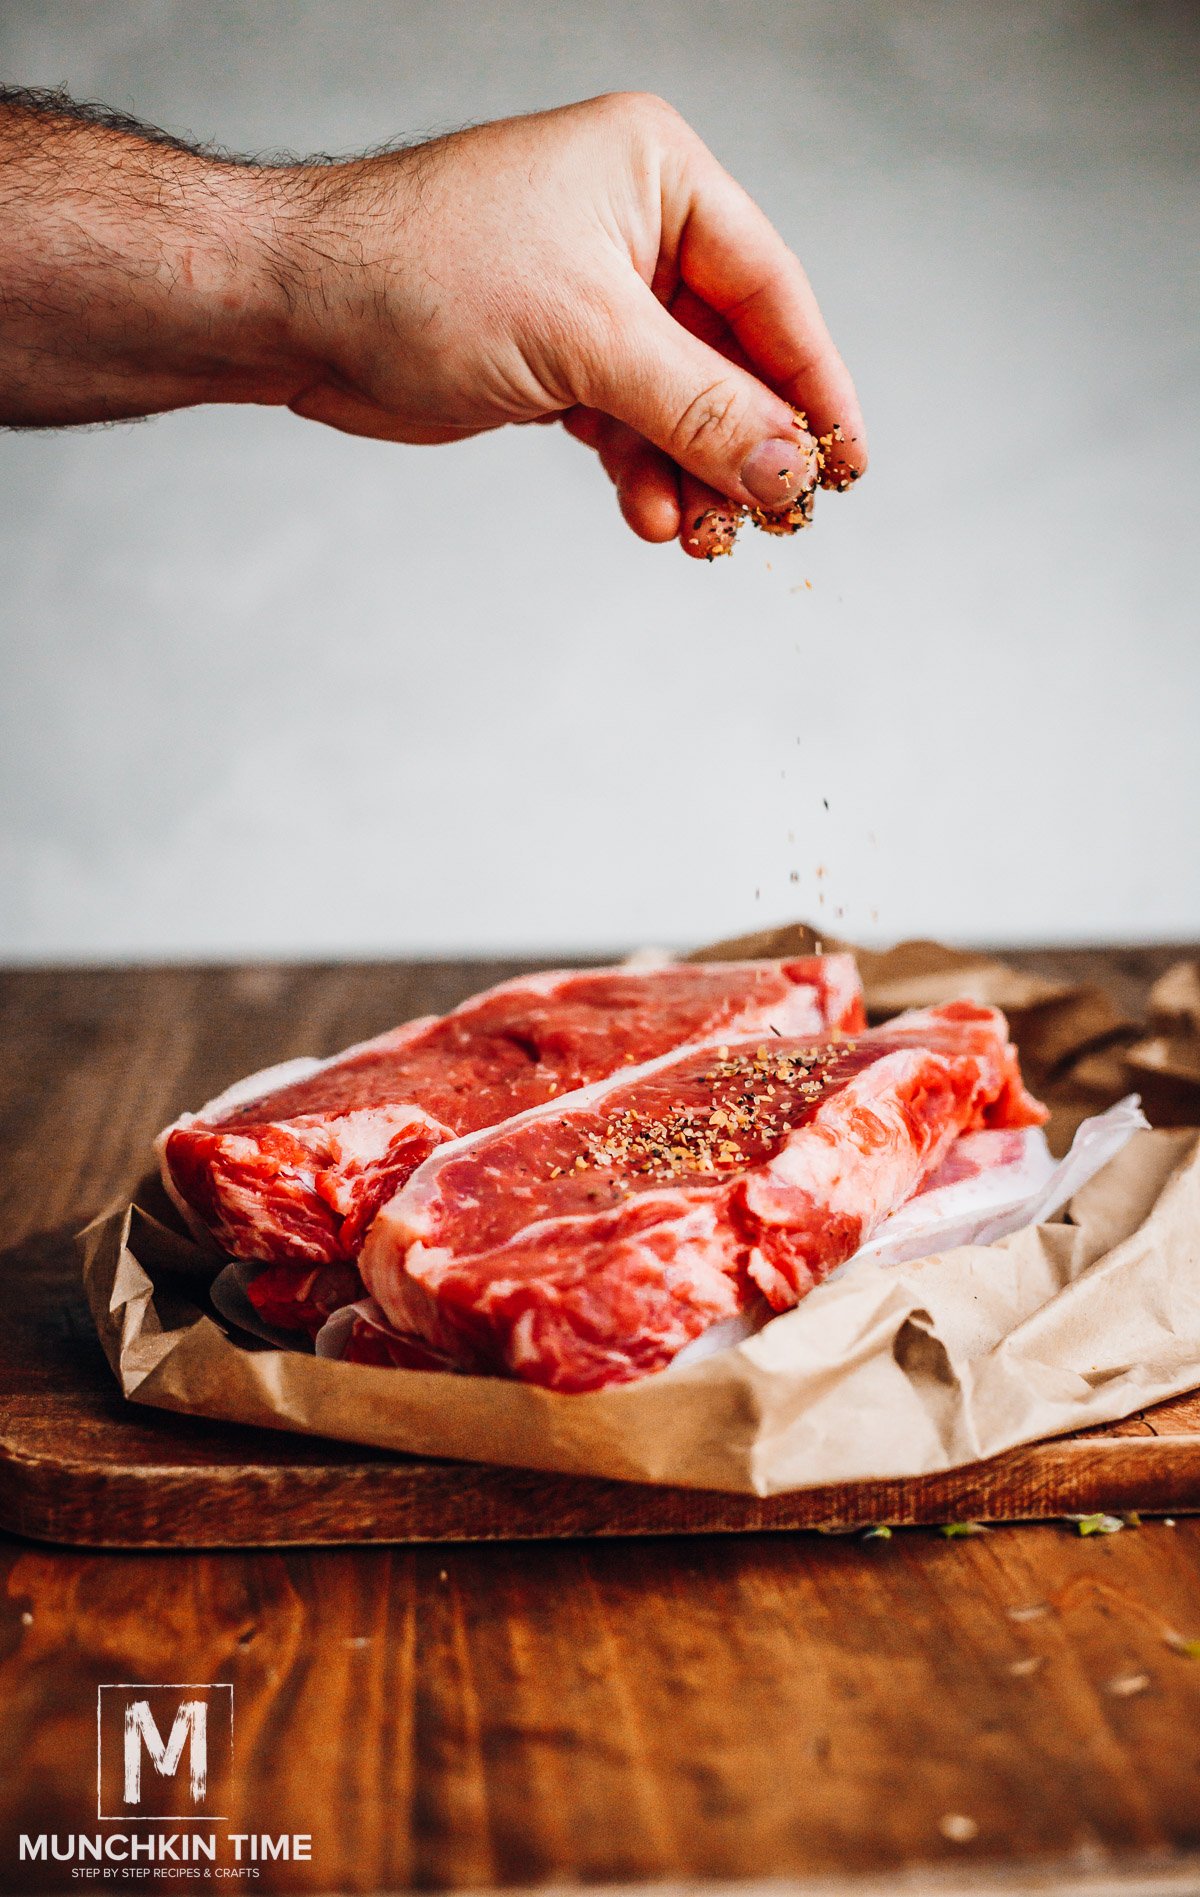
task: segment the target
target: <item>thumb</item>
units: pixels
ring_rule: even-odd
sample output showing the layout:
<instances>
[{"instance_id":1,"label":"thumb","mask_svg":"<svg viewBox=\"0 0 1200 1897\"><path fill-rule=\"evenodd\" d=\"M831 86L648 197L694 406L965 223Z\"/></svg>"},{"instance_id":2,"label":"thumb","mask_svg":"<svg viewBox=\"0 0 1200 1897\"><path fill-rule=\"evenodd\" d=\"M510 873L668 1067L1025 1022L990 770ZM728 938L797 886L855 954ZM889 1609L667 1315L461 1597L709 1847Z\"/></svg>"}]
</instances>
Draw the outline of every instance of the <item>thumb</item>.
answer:
<instances>
[{"instance_id":1,"label":"thumb","mask_svg":"<svg viewBox=\"0 0 1200 1897\"><path fill-rule=\"evenodd\" d=\"M591 365L585 402L633 428L707 485L745 507L782 508L815 486L819 471L816 440L803 429L791 407L762 382L678 323L645 285L641 284L593 346L599 358Z\"/></svg>"}]
</instances>

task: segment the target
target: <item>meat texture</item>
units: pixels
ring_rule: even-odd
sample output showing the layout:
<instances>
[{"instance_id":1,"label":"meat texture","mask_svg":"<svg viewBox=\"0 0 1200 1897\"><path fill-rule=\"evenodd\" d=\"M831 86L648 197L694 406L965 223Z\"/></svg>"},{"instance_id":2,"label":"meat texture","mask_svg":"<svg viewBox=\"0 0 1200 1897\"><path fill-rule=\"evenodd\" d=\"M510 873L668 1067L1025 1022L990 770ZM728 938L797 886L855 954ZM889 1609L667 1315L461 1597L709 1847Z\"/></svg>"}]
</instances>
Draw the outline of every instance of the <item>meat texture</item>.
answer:
<instances>
[{"instance_id":1,"label":"meat texture","mask_svg":"<svg viewBox=\"0 0 1200 1897\"><path fill-rule=\"evenodd\" d=\"M838 955L790 960L626 967L539 974L495 987L446 1015L407 1024L267 1090L241 1087L167 1129L158 1142L164 1181L192 1227L230 1256L279 1266L250 1289L269 1321L316 1328L327 1311L359 1288L354 1274L313 1276L314 1267L351 1267L375 1212L438 1146L670 1050L723 1033L800 1035L858 1031L863 1022L860 983L851 957Z\"/></svg>"},{"instance_id":2,"label":"meat texture","mask_svg":"<svg viewBox=\"0 0 1200 1897\"><path fill-rule=\"evenodd\" d=\"M386 1322L356 1326L344 1355L407 1363L436 1360L469 1370L514 1376L561 1391L581 1391L630 1380L664 1367L691 1339L763 1298L777 1312L788 1308L849 1256L944 1163L957 1136L981 1129L1038 1125L1046 1111L1025 1092L1004 1017L997 1010L960 1002L908 1014L851 1040L818 1042L802 1037L740 1042L668 1056L434 1153L376 1218L360 1262L364 1279Z\"/></svg>"}]
</instances>

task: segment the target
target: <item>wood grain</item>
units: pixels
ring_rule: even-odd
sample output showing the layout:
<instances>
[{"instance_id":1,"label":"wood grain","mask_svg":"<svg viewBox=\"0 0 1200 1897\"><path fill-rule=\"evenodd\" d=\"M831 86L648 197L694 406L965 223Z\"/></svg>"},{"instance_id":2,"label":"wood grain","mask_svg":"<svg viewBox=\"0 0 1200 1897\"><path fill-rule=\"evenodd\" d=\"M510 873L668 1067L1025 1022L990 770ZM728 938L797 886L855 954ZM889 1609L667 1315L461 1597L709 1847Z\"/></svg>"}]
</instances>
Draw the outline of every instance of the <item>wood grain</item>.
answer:
<instances>
[{"instance_id":1,"label":"wood grain","mask_svg":"<svg viewBox=\"0 0 1200 1897\"><path fill-rule=\"evenodd\" d=\"M922 1864L965 1866L1014 1859L1096 1870L1130 1853L1166 1858L1200 1848L1200 1665L1172 1651L1169 1635L1200 1630L1200 1529L1157 1524L1090 1541L1049 1526L1005 1529L966 1543L911 1529L880 1545L809 1536L170 1556L70 1554L30 1547L6 1550L0 1648L0 1854L20 1831L94 1829L94 1686L108 1679L231 1681L237 1710L235 1765L221 1804L234 1829L311 1832L314 1862L269 1868L268 1890L363 1891L676 1877L844 1876ZM939 1828L950 1813L971 1819L977 1834L957 1844Z\"/></svg>"},{"instance_id":2,"label":"wood grain","mask_svg":"<svg viewBox=\"0 0 1200 1897\"><path fill-rule=\"evenodd\" d=\"M76 1889L60 1867L16 1866L18 1832L95 1830L95 1685L106 1680L232 1681L238 1732L226 1806L240 1829L311 1831L313 1862L267 1866L258 1889L317 1893L697 1879L791 1879L825 1893L869 1889L1017 1889L1168 1891L1200 1888L1200 1663L1180 1653L1175 1636L1200 1636L1200 1524L1180 1519L1082 1540L1064 1526L1020 1526L953 1542L920 1528L881 1541L799 1534L160 1554L76 1552L0 1538L0 1890ZM20 973L0 982L0 1128L6 1265L26 1286L31 1310L71 1231L137 1172L147 1139L168 1116L236 1075L287 1053L328 1051L422 1004L446 1005L499 971L459 964L456 968ZM97 1421L144 1431L151 1461L241 1454L232 1433L206 1428L201 1446L184 1419L123 1411L99 1370L90 1331L51 1301L33 1325L90 1383ZM2 1408L43 1402L32 1356L26 1385L5 1385ZM971 1819L975 1835L956 1843L940 1827L951 1813ZM1119 1441L1144 1441L1147 1425L1129 1425ZM296 1467L327 1450L296 1445Z\"/></svg>"}]
</instances>

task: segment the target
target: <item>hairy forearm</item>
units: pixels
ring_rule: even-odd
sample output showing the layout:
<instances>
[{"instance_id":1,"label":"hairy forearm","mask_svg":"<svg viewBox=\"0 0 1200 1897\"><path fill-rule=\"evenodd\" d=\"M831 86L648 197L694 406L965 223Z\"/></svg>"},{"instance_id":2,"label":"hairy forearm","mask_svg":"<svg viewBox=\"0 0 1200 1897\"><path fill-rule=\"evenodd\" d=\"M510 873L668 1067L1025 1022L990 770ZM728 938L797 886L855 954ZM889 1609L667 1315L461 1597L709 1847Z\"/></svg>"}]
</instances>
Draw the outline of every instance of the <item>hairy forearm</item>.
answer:
<instances>
[{"instance_id":1,"label":"hairy forearm","mask_svg":"<svg viewBox=\"0 0 1200 1897\"><path fill-rule=\"evenodd\" d=\"M205 401L287 402L311 373L297 345L292 316L295 294L289 262L277 239L280 214L299 176L215 159L130 131L10 97L0 100L0 425L41 426L120 419Z\"/></svg>"}]
</instances>

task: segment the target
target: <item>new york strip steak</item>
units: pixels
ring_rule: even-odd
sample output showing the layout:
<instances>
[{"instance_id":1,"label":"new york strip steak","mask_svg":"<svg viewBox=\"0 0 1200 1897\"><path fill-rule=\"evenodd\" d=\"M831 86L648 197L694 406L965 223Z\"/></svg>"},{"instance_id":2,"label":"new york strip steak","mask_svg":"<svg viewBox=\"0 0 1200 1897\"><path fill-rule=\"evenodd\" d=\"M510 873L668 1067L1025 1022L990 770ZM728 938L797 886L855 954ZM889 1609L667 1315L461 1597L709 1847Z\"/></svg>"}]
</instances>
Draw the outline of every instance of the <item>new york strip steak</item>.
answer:
<instances>
[{"instance_id":1,"label":"new york strip steak","mask_svg":"<svg viewBox=\"0 0 1200 1897\"><path fill-rule=\"evenodd\" d=\"M663 1367L695 1336L763 1299L777 1312L788 1308L856 1250L941 1165L957 1136L980 1128L1039 1125L1047 1113L1025 1090L1004 1017L994 1009L958 1002L902 1016L842 1043L789 1035L761 1044L745 1040L669 1056L434 1153L376 1218L360 1261L364 1279L386 1322L355 1324L344 1355L373 1361L422 1362L516 1377L560 1391L581 1391L630 1380Z\"/></svg>"},{"instance_id":2,"label":"new york strip steak","mask_svg":"<svg viewBox=\"0 0 1200 1897\"><path fill-rule=\"evenodd\" d=\"M277 1267L259 1274L248 1290L261 1313L273 1323L314 1331L327 1314L362 1291L354 1262L377 1210L438 1146L681 1046L721 1035L853 1033L863 1025L861 989L852 957L839 955L782 960L558 971L519 978L472 998L447 1015L411 1022L266 1090L246 1084L166 1129L157 1143L165 1184L193 1227L227 1255Z\"/></svg>"}]
</instances>

